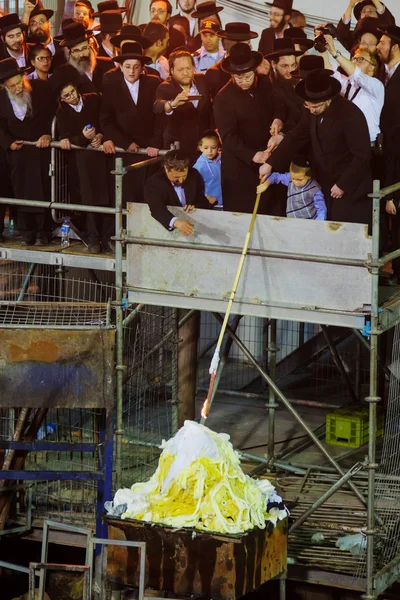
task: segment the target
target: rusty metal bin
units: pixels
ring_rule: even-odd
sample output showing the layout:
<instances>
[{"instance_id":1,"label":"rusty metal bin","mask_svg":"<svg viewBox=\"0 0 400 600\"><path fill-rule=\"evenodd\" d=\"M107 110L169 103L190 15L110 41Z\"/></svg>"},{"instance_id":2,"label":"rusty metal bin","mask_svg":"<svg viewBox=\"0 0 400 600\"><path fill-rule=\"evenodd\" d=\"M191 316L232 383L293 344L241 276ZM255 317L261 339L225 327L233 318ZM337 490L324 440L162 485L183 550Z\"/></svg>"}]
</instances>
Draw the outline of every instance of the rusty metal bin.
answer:
<instances>
[{"instance_id":1,"label":"rusty metal bin","mask_svg":"<svg viewBox=\"0 0 400 600\"><path fill-rule=\"evenodd\" d=\"M164 591L179 596L199 596L212 598L216 600L235 600L286 571L287 557L287 518L275 527L269 522L264 530L257 529L235 536L205 533L190 529L175 530L164 526L152 525L138 521L107 518L109 539L146 542L146 563L145 586L158 591ZM107 578L115 584L137 587L139 583L139 554L136 548L115 547L109 546L108 553Z\"/></svg>"}]
</instances>

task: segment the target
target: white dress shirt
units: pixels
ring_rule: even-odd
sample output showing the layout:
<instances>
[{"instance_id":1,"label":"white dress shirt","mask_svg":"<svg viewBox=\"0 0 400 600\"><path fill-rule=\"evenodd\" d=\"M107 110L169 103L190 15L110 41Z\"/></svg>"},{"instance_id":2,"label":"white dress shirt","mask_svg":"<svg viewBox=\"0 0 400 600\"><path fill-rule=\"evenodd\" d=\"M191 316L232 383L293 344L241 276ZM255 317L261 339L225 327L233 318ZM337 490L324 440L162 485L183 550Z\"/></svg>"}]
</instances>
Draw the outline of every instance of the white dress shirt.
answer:
<instances>
[{"instance_id":1,"label":"white dress shirt","mask_svg":"<svg viewBox=\"0 0 400 600\"><path fill-rule=\"evenodd\" d=\"M156 70L159 74L162 80L165 81L169 76L169 62L165 57L161 55L161 56L157 58L156 62L154 63L149 64L148 66Z\"/></svg>"},{"instance_id":2,"label":"white dress shirt","mask_svg":"<svg viewBox=\"0 0 400 600\"><path fill-rule=\"evenodd\" d=\"M172 185L178 197L180 203L183 208L187 204L186 199L185 192L182 186L176 186L171 182ZM169 228L172 229L175 221L177 220L177 217L172 217L172 218L169 224Z\"/></svg>"},{"instance_id":3,"label":"white dress shirt","mask_svg":"<svg viewBox=\"0 0 400 600\"><path fill-rule=\"evenodd\" d=\"M341 83L342 89L342 96L346 95L347 89L350 83L349 93L347 95L348 99L358 106L365 116L369 130L371 142L374 142L380 132L380 117L384 102L385 94L385 88L381 81L374 77L369 76L363 73L357 65L354 73L349 77L341 74L336 71L334 77Z\"/></svg>"},{"instance_id":4,"label":"white dress shirt","mask_svg":"<svg viewBox=\"0 0 400 600\"><path fill-rule=\"evenodd\" d=\"M19 106L14 100L10 98L10 100L15 117L22 121L25 117L27 112L27 106Z\"/></svg>"},{"instance_id":5,"label":"white dress shirt","mask_svg":"<svg viewBox=\"0 0 400 600\"><path fill-rule=\"evenodd\" d=\"M51 53L53 58L56 52L54 41L53 37L51 37L51 41L47 44L45 44Z\"/></svg>"},{"instance_id":6,"label":"white dress shirt","mask_svg":"<svg viewBox=\"0 0 400 600\"><path fill-rule=\"evenodd\" d=\"M71 108L76 112L81 112L83 108L83 103L82 96L80 96L79 103L76 105L74 105L70 104Z\"/></svg>"},{"instance_id":7,"label":"white dress shirt","mask_svg":"<svg viewBox=\"0 0 400 600\"><path fill-rule=\"evenodd\" d=\"M124 77L125 82L127 86L133 101L134 101L135 105L137 105L138 99L139 90L139 86L140 80L139 79L134 83L133 84L128 81Z\"/></svg>"}]
</instances>

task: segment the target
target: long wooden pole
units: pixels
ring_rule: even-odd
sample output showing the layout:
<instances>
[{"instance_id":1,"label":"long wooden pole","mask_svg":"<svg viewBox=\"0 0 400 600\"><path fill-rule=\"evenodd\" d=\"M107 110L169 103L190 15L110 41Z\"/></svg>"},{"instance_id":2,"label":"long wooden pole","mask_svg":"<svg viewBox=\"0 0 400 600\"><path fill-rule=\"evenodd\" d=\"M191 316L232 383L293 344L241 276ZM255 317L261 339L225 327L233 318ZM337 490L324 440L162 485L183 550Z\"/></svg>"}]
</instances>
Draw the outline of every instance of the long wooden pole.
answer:
<instances>
[{"instance_id":1,"label":"long wooden pole","mask_svg":"<svg viewBox=\"0 0 400 600\"><path fill-rule=\"evenodd\" d=\"M257 194L250 224L246 236L234 282L230 295L228 304L223 323L214 353L210 366L209 373L211 377L207 397L201 412L201 423L204 424L208 416L210 408L210 399L212 395L216 374L220 360L220 351L228 322L235 298L248 250L260 202L261 193Z\"/></svg>"}]
</instances>

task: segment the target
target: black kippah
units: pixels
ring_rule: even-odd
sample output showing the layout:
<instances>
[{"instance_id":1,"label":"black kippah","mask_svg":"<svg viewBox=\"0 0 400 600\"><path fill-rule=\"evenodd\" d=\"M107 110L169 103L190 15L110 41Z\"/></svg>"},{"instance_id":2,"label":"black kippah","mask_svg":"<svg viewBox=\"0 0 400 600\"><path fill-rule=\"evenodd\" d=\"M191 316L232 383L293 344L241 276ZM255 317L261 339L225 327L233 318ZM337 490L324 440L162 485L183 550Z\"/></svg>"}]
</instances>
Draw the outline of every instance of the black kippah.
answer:
<instances>
[{"instance_id":1,"label":"black kippah","mask_svg":"<svg viewBox=\"0 0 400 600\"><path fill-rule=\"evenodd\" d=\"M305 156L303 155L297 155L291 160L292 164L298 167L303 168L310 168L311 166L310 160Z\"/></svg>"}]
</instances>

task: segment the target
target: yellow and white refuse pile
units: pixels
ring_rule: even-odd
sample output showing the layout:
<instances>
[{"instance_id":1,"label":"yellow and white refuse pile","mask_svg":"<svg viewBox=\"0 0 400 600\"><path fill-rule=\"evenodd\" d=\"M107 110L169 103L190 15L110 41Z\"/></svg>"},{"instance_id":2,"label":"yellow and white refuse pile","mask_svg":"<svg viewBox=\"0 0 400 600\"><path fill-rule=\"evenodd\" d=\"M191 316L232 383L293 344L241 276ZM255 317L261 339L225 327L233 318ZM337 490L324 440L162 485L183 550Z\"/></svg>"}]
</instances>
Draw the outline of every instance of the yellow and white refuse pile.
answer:
<instances>
[{"instance_id":1,"label":"yellow and white refuse pile","mask_svg":"<svg viewBox=\"0 0 400 600\"><path fill-rule=\"evenodd\" d=\"M105 507L109 515L166 525L175 528L189 527L207 531L237 534L257 527L263 530L267 520L274 523L287 517L281 498L277 496L273 485L267 480L254 480L243 473L238 456L229 440L229 435L222 433L218 434L206 427L193 421L185 421L184 425L173 438L164 443L157 470L148 482L134 484L131 489L121 489L116 492L113 502L106 503Z\"/></svg>"}]
</instances>

